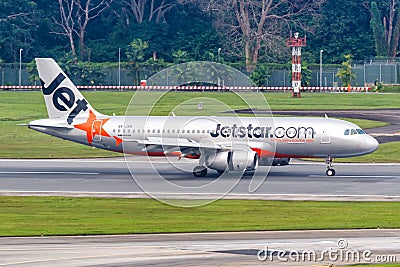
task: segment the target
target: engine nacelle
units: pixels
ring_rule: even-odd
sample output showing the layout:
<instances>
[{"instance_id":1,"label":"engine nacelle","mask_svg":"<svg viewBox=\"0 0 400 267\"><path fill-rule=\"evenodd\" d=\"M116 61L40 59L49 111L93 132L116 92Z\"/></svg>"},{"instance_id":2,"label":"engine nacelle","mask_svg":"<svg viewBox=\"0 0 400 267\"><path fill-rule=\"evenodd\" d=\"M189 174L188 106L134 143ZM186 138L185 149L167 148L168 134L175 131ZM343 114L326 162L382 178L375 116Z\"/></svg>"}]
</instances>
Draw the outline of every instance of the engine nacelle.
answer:
<instances>
[{"instance_id":1,"label":"engine nacelle","mask_svg":"<svg viewBox=\"0 0 400 267\"><path fill-rule=\"evenodd\" d=\"M224 172L225 170L234 171L249 171L257 169L258 165L258 154L253 151L235 150L237 151L226 151L208 155L206 158L205 163L207 167L218 171L219 172Z\"/></svg>"}]
</instances>

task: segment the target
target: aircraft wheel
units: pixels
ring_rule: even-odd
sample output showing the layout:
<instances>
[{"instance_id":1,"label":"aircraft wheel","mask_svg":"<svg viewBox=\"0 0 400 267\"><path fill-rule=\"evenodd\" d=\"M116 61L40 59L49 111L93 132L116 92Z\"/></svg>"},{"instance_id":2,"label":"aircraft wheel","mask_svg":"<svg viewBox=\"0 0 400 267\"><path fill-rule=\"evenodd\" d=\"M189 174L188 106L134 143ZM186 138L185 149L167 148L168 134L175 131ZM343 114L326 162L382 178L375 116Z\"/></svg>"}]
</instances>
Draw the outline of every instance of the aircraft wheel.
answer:
<instances>
[{"instance_id":1,"label":"aircraft wheel","mask_svg":"<svg viewBox=\"0 0 400 267\"><path fill-rule=\"evenodd\" d=\"M203 177L207 175L207 168L206 168L203 166L196 166L193 170L193 175L196 177Z\"/></svg>"},{"instance_id":2,"label":"aircraft wheel","mask_svg":"<svg viewBox=\"0 0 400 267\"><path fill-rule=\"evenodd\" d=\"M335 176L335 172L336 173L334 169L330 168L326 171L326 175L329 176Z\"/></svg>"}]
</instances>

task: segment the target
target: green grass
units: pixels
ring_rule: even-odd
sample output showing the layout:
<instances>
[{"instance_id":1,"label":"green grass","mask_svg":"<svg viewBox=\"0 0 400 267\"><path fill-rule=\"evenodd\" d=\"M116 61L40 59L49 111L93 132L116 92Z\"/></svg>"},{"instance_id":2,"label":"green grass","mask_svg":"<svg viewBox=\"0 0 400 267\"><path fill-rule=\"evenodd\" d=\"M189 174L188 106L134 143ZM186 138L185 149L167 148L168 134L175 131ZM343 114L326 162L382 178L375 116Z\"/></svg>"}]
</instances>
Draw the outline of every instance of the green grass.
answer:
<instances>
[{"instance_id":1,"label":"green grass","mask_svg":"<svg viewBox=\"0 0 400 267\"><path fill-rule=\"evenodd\" d=\"M194 208L183 208L170 206L151 199L113 199L91 198L39 197L0 197L0 236L74 235L91 234L120 234L145 233L235 231L282 230L317 229L385 228L400 228L400 222L398 218L400 210L400 203L392 202L327 202L291 201L233 200L221 200L205 206Z\"/></svg>"},{"instance_id":2,"label":"green grass","mask_svg":"<svg viewBox=\"0 0 400 267\"><path fill-rule=\"evenodd\" d=\"M122 156L120 154L99 149L95 149L56 138L16 125L27 123L32 120L48 117L43 98L42 92L24 92L0 91L0 158L62 158L99 157ZM177 115L218 115L227 110L249 108L263 108L268 107L260 94L252 93L242 93L238 95L232 93L212 92L205 93L199 92L171 92L167 94L160 92L141 92L136 94L132 105L128 110L128 115L166 115L173 111ZM324 93L318 94L303 94L302 99L293 99L289 93L268 93L263 95L267 98L272 109L278 110L289 109L341 109L352 108L356 109L377 108L391 108L400 107L400 94L383 94L367 93L347 94L343 93L333 94ZM105 114L125 115L127 107L134 92L119 92L83 91L84 95L97 110ZM363 120L351 120L363 128L382 126L382 123ZM198 102L203 102L203 110L197 110ZM400 158L391 158L390 160L400 162Z\"/></svg>"},{"instance_id":3,"label":"green grass","mask_svg":"<svg viewBox=\"0 0 400 267\"><path fill-rule=\"evenodd\" d=\"M363 156L348 158L336 158L333 162L348 163L400 163L400 142L392 142L388 143L380 144L378 150L372 153ZM323 162L326 160L324 159L313 159L307 158L303 160Z\"/></svg>"},{"instance_id":4,"label":"green grass","mask_svg":"<svg viewBox=\"0 0 400 267\"><path fill-rule=\"evenodd\" d=\"M167 94L152 92L141 92L137 97L136 106L141 107L146 107L157 99L157 108L151 115L167 115L172 109L178 109L177 116L180 111L187 115L197 115L201 114L208 115L215 115L215 112L221 112L230 109L250 108L244 102L248 102L252 108L266 108L264 99L257 93L244 92L237 94L232 93L210 92L206 93L198 92L171 92ZM302 98L292 98L291 94L275 93L266 93L263 94L272 110L316 110L361 109L400 108L400 94L357 93L306 93L302 94ZM199 112L196 108L198 102L204 102L204 109ZM226 103L228 107L222 105L219 101ZM203 98L210 98L208 101Z\"/></svg>"},{"instance_id":5,"label":"green grass","mask_svg":"<svg viewBox=\"0 0 400 267\"><path fill-rule=\"evenodd\" d=\"M324 110L347 109L375 109L396 108L400 108L400 94L389 94L367 93L313 93L315 94L308 93L302 94L302 98L298 99L291 99L280 97L270 94L272 95L268 99L271 108L276 110L280 109L285 110Z\"/></svg>"},{"instance_id":6,"label":"green grass","mask_svg":"<svg viewBox=\"0 0 400 267\"><path fill-rule=\"evenodd\" d=\"M365 155L363 156L351 158L335 159L335 162L354 162L377 163L387 163L400 162L400 142L394 142L392 143L388 143L380 144L378 150L370 154Z\"/></svg>"},{"instance_id":7,"label":"green grass","mask_svg":"<svg viewBox=\"0 0 400 267\"><path fill-rule=\"evenodd\" d=\"M383 92L387 93L386 92L400 93L400 86L396 85L384 85L383 88Z\"/></svg>"}]
</instances>

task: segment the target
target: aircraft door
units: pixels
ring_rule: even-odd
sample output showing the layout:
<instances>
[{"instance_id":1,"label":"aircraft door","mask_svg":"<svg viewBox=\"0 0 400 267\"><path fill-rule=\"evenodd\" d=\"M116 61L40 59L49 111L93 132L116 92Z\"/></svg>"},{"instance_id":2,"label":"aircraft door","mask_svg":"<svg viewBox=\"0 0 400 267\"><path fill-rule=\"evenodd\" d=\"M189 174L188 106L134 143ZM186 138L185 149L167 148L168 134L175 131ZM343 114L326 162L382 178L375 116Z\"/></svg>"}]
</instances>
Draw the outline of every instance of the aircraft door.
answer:
<instances>
[{"instance_id":1,"label":"aircraft door","mask_svg":"<svg viewBox=\"0 0 400 267\"><path fill-rule=\"evenodd\" d=\"M92 140L95 141L101 141L102 131L102 127L103 121L101 120L94 120L92 126Z\"/></svg>"},{"instance_id":2,"label":"aircraft door","mask_svg":"<svg viewBox=\"0 0 400 267\"><path fill-rule=\"evenodd\" d=\"M321 136L321 144L330 144L331 142L330 134L328 129L329 128L325 127L322 129Z\"/></svg>"}]
</instances>

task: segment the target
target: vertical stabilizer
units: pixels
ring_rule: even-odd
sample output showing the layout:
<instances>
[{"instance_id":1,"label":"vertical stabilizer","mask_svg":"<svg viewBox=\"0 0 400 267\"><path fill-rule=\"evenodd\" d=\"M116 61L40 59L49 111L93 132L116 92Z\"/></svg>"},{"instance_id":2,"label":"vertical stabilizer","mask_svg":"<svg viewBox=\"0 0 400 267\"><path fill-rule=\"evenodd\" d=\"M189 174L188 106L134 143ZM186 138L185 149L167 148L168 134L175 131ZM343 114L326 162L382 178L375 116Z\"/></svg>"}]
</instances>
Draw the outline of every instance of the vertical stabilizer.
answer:
<instances>
[{"instance_id":1,"label":"vertical stabilizer","mask_svg":"<svg viewBox=\"0 0 400 267\"><path fill-rule=\"evenodd\" d=\"M90 110L96 114L100 114L95 111L73 83L61 69L57 63L51 58L35 58L44 96L49 118L66 118L68 124L72 124L76 116L88 116Z\"/></svg>"}]
</instances>

